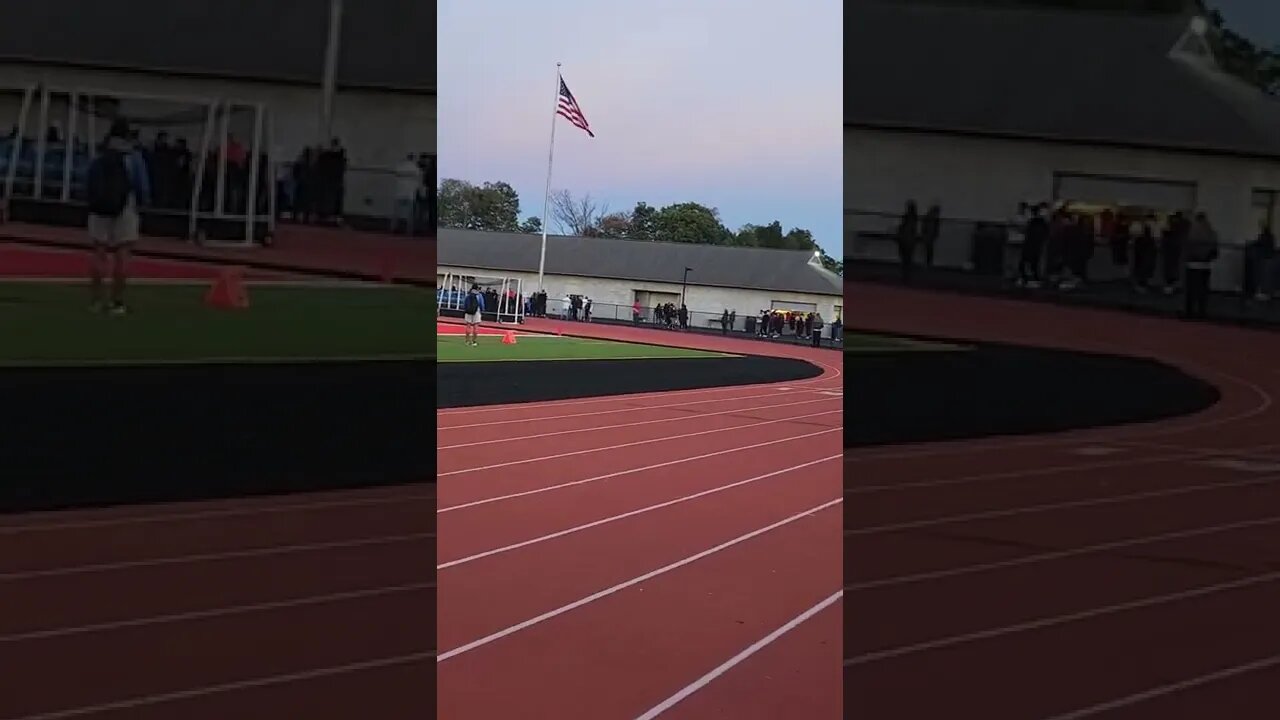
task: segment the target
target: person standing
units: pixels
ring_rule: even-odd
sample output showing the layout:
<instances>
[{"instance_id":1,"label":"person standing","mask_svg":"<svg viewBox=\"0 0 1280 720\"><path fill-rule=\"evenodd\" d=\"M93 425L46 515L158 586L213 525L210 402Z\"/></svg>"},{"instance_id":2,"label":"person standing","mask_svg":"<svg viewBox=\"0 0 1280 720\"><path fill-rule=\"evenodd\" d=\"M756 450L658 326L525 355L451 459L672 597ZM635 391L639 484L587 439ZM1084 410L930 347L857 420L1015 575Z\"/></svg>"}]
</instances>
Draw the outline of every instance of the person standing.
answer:
<instances>
[{"instance_id":1,"label":"person standing","mask_svg":"<svg viewBox=\"0 0 1280 720\"><path fill-rule=\"evenodd\" d=\"M1196 214L1188 239L1186 250L1186 294L1185 317L1190 318L1207 318L1212 267L1212 263L1217 259L1219 251L1219 239L1207 216L1203 211Z\"/></svg>"},{"instance_id":2,"label":"person standing","mask_svg":"<svg viewBox=\"0 0 1280 720\"><path fill-rule=\"evenodd\" d=\"M1181 272L1189 227L1188 223L1183 213L1179 211L1170 216L1163 237L1160 251L1164 295L1173 295L1181 284Z\"/></svg>"},{"instance_id":3,"label":"person standing","mask_svg":"<svg viewBox=\"0 0 1280 720\"><path fill-rule=\"evenodd\" d=\"M1050 230L1048 222L1044 216L1042 206L1037 205L1029 208L1029 216L1026 220L1025 225L1024 236L1019 265L1019 284L1033 289L1041 287L1041 265L1044 248L1049 236Z\"/></svg>"},{"instance_id":4,"label":"person standing","mask_svg":"<svg viewBox=\"0 0 1280 720\"><path fill-rule=\"evenodd\" d=\"M926 269L932 269L934 261L936 244L940 235L941 214L940 207L937 203L933 203L922 218L920 228L920 234L924 248Z\"/></svg>"},{"instance_id":5,"label":"person standing","mask_svg":"<svg viewBox=\"0 0 1280 720\"><path fill-rule=\"evenodd\" d=\"M130 140L129 124L123 119L115 119L101 152L89 168L87 182L88 219L87 230L93 245L93 254L90 265L91 279L91 306L96 311L106 310L105 279L109 269L111 275L110 312L121 316L127 312L124 297L127 281L127 265L131 248L139 237L139 208L150 203L150 190L148 173L137 147Z\"/></svg>"},{"instance_id":6,"label":"person standing","mask_svg":"<svg viewBox=\"0 0 1280 720\"><path fill-rule=\"evenodd\" d=\"M473 284L464 299L465 343L470 346L478 346L478 329L485 307L484 297L477 284Z\"/></svg>"},{"instance_id":7,"label":"person standing","mask_svg":"<svg viewBox=\"0 0 1280 720\"><path fill-rule=\"evenodd\" d=\"M813 347L817 348L821 346L821 336L824 323L819 312L815 312L813 316L812 325L812 343Z\"/></svg>"},{"instance_id":8,"label":"person standing","mask_svg":"<svg viewBox=\"0 0 1280 720\"><path fill-rule=\"evenodd\" d=\"M919 238L919 216L917 206L913 199L907 203L905 211L899 223L896 238L901 266L902 282L909 284L911 280L914 262L915 249Z\"/></svg>"},{"instance_id":9,"label":"person standing","mask_svg":"<svg viewBox=\"0 0 1280 720\"><path fill-rule=\"evenodd\" d=\"M723 311L720 321L722 328L722 335L727 335L729 326L729 312L727 309Z\"/></svg>"},{"instance_id":10,"label":"person standing","mask_svg":"<svg viewBox=\"0 0 1280 720\"><path fill-rule=\"evenodd\" d=\"M1246 293L1253 295L1254 299L1263 302L1268 301L1274 291L1273 282L1276 271L1276 240L1269 225L1263 224L1257 237L1250 245L1247 251L1249 261L1246 265L1252 265L1246 270L1249 274L1246 284Z\"/></svg>"}]
</instances>

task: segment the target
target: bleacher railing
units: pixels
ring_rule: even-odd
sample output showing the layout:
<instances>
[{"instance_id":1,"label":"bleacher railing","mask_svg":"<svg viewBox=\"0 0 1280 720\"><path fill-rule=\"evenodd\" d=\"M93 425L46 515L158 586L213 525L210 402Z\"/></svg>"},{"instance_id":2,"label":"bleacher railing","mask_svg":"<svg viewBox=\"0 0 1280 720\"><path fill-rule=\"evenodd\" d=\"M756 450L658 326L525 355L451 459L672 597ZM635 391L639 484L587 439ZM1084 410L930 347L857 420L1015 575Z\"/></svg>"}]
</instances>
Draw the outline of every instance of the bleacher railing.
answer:
<instances>
[{"instance_id":1,"label":"bleacher railing","mask_svg":"<svg viewBox=\"0 0 1280 720\"><path fill-rule=\"evenodd\" d=\"M1022 230L1012 220L988 221L943 218L934 251L933 265L938 268L962 270L1010 279L1016 277L1021 254ZM856 261L899 263L896 235L900 215L845 209L846 258ZM1247 255L1244 242L1223 238L1219 250L1219 259L1214 263L1213 284L1216 290L1237 291L1243 288ZM1099 282L1125 281L1131 274L1131 264L1116 262L1106 239L1100 237L1095 240L1094 252L1088 266L1089 280ZM916 266L924 266L925 249L922 243L915 248ZM1155 275L1157 281L1161 276L1161 258L1157 255ZM993 239L985 241L980 239L984 234ZM1127 256L1132 262L1131 248Z\"/></svg>"}]
</instances>

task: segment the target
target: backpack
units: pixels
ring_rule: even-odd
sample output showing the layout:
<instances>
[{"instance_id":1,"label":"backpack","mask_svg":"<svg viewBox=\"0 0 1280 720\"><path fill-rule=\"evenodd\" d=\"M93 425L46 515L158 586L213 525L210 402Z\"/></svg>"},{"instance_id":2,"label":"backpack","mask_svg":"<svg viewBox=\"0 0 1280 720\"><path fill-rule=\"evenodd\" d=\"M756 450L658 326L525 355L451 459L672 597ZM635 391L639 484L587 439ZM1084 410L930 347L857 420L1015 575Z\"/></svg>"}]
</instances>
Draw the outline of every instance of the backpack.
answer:
<instances>
[{"instance_id":1,"label":"backpack","mask_svg":"<svg viewBox=\"0 0 1280 720\"><path fill-rule=\"evenodd\" d=\"M475 314L479 309L479 301L476 293L472 292L466 296L464 306L464 312L468 315Z\"/></svg>"},{"instance_id":2,"label":"backpack","mask_svg":"<svg viewBox=\"0 0 1280 720\"><path fill-rule=\"evenodd\" d=\"M106 150L90 165L87 181L87 198L89 212L95 215L110 217L119 217L126 207L132 188L125 162L125 154L115 150Z\"/></svg>"}]
</instances>

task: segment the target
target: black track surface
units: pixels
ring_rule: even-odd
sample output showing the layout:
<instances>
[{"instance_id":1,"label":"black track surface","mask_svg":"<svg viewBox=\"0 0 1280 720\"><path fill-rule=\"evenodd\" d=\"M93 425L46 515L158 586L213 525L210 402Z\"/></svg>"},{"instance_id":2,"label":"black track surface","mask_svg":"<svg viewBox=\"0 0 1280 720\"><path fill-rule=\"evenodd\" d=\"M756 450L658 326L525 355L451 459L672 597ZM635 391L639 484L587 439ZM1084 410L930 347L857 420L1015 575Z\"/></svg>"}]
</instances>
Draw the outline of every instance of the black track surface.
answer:
<instances>
[{"instance_id":1,"label":"black track surface","mask_svg":"<svg viewBox=\"0 0 1280 720\"><path fill-rule=\"evenodd\" d=\"M88 368L0 369L0 513L149 502L190 500L433 481L434 467L429 417L435 365L428 362L389 362Z\"/></svg>"},{"instance_id":2,"label":"black track surface","mask_svg":"<svg viewBox=\"0 0 1280 720\"><path fill-rule=\"evenodd\" d=\"M446 363L438 364L437 408L445 408L542 401L573 398L695 389L709 387L796 381L818 376L823 371L815 365L800 360L772 357L745 356L720 358L670 358L646 360L612 360Z\"/></svg>"},{"instance_id":3,"label":"black track surface","mask_svg":"<svg viewBox=\"0 0 1280 720\"><path fill-rule=\"evenodd\" d=\"M982 343L966 352L847 353L844 360L847 396L845 447L1041 433L1155 420L1196 412L1217 403L1221 395L1215 387L1169 366L1150 360Z\"/></svg>"}]
</instances>

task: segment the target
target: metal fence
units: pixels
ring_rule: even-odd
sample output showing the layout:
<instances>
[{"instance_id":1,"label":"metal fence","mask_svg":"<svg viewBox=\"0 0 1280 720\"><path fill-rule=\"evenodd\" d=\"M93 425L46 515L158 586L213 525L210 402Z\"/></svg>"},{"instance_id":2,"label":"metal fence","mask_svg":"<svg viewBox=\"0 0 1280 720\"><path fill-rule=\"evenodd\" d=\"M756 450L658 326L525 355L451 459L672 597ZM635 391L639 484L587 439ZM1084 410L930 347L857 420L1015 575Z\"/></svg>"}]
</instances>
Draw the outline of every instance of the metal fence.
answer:
<instances>
[{"instance_id":1,"label":"metal fence","mask_svg":"<svg viewBox=\"0 0 1280 720\"><path fill-rule=\"evenodd\" d=\"M986 221L944 218L941 222L938 240L934 248L933 265L939 268L955 269L1012 279L1016 276L1021 253L1022 228L1012 221ZM896 234L900 216L885 213L845 210L846 242L845 257L854 261L899 262ZM1213 284L1215 290L1239 292L1245 285L1247 255L1244 242L1224 238L1214 267ZM1127 280L1133 271L1130 262L1119 262L1105 239L1099 238L1087 269L1089 281L1117 282ZM917 265L925 264L925 248L918 246L915 258ZM1161 275L1161 258L1157 257L1155 277L1158 283Z\"/></svg>"},{"instance_id":2,"label":"metal fence","mask_svg":"<svg viewBox=\"0 0 1280 720\"><path fill-rule=\"evenodd\" d=\"M761 313L745 314L732 312L726 317L724 311L716 312L692 310L687 312L685 326L681 326L678 315L671 319L661 314L654 307L641 307L637 310L634 306L608 303L592 302L589 316L571 317L571 311L564 307L563 299L549 298L547 302L547 316L563 319L574 319L584 322L607 322L624 323L667 330L679 330L684 329L720 332L724 334L744 334L789 339L803 339L810 336L803 333L803 325L796 322L801 316L797 313L785 315L781 329L777 332L764 331L761 325ZM838 332L833 336L833 318L823 318L822 338L829 339L840 337Z\"/></svg>"}]
</instances>

